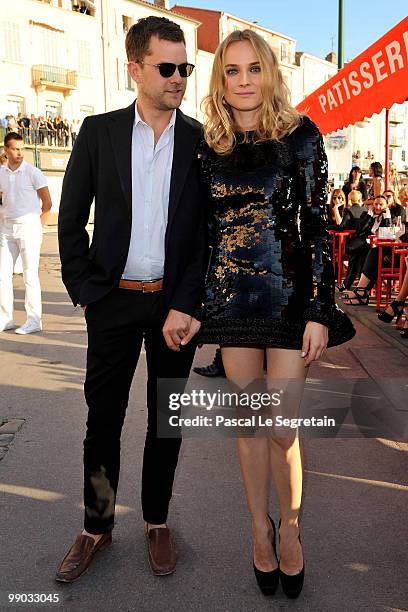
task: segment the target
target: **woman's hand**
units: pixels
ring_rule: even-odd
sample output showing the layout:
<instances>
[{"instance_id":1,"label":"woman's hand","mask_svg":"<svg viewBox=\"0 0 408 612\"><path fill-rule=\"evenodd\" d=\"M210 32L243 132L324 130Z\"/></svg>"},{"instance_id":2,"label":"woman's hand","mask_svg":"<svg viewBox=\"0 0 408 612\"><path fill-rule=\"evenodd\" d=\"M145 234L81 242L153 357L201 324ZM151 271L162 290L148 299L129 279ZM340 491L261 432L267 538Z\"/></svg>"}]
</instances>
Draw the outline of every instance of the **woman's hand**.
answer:
<instances>
[{"instance_id":1,"label":"woman's hand","mask_svg":"<svg viewBox=\"0 0 408 612\"><path fill-rule=\"evenodd\" d=\"M328 329L326 326L316 322L308 321L305 328L303 339L302 351L301 355L305 360L305 367L309 366L311 362L320 358L328 343Z\"/></svg>"}]
</instances>

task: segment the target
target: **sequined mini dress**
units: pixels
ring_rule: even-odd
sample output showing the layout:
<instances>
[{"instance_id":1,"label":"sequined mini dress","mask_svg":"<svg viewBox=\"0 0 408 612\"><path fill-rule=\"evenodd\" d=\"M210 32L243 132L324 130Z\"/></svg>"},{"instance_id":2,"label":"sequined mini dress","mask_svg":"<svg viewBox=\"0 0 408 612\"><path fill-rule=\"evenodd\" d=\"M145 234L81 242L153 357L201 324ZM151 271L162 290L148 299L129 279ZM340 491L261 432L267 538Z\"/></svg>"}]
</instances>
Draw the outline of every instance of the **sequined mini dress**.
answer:
<instances>
[{"instance_id":1,"label":"sequined mini dress","mask_svg":"<svg viewBox=\"0 0 408 612\"><path fill-rule=\"evenodd\" d=\"M202 140L198 149L202 186L207 212L210 250L206 278L205 294L201 317L202 323L197 342L220 344L224 346L256 346L301 349L304 329L307 321L322 323L329 328L329 346L341 344L354 336L355 330L350 320L336 305L334 295L334 276L331 254L330 236L327 231L327 161L322 138L315 124L304 116L299 126L283 139L255 142L252 132L235 134L237 143L230 155L218 155Z\"/></svg>"}]
</instances>

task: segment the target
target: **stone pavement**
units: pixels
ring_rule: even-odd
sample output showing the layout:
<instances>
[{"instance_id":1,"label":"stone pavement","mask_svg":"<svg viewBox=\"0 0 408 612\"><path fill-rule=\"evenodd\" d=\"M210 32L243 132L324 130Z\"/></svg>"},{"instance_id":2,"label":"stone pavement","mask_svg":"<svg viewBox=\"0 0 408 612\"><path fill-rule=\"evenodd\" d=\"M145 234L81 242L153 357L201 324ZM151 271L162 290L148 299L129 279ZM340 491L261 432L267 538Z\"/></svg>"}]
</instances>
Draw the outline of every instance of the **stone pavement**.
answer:
<instances>
[{"instance_id":1,"label":"stone pavement","mask_svg":"<svg viewBox=\"0 0 408 612\"><path fill-rule=\"evenodd\" d=\"M305 587L298 601L288 601L280 590L271 601L259 594L252 572L249 522L233 439L184 439L169 520L180 556L176 574L163 578L154 577L148 569L139 500L141 464L145 426L145 361L142 357L136 373L122 438L122 466L113 546L99 554L86 576L73 585L59 585L52 579L57 566L82 525L82 444L86 414L82 388L84 374L86 335L82 311L71 304L60 279L55 229L51 228L44 238L41 269L44 310L44 332L25 337L7 331L0 335L0 458L0 552L0 610L9 609L7 597L11 593L33 593L54 594L60 599L56 604L21 604L18 609L45 609L49 607L72 611L207 611L310 610L314 612L408 611L407 499L408 444L393 438L340 437L333 439L306 439L305 480L301 524L306 570ZM328 350L321 361L310 369L309 379L334 378L346 385L351 379L380 382L381 392L402 415L405 410L407 351L392 327L376 322L376 317L363 309L351 308L358 335L348 344ZM21 278L16 278L16 323L24 322L24 298ZM213 356L212 346L197 351L196 365L206 364ZM279 519L276 498L272 491L270 510L275 521Z\"/></svg>"}]
</instances>

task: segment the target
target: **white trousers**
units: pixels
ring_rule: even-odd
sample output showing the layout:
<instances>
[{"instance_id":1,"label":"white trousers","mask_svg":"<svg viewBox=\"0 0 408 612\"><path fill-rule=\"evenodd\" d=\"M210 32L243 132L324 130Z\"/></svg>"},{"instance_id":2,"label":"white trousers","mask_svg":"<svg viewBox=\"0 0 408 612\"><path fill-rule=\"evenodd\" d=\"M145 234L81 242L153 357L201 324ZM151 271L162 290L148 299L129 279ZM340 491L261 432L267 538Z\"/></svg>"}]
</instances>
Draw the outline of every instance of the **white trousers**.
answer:
<instances>
[{"instance_id":1,"label":"white trousers","mask_svg":"<svg viewBox=\"0 0 408 612\"><path fill-rule=\"evenodd\" d=\"M40 324L42 315L41 290L39 276L39 263L42 238L42 227L39 215L28 215L19 219L0 219L0 322L6 323L13 320L14 297L13 292L13 269L18 256L20 253L23 266L23 275L25 286L25 308L28 320Z\"/></svg>"}]
</instances>

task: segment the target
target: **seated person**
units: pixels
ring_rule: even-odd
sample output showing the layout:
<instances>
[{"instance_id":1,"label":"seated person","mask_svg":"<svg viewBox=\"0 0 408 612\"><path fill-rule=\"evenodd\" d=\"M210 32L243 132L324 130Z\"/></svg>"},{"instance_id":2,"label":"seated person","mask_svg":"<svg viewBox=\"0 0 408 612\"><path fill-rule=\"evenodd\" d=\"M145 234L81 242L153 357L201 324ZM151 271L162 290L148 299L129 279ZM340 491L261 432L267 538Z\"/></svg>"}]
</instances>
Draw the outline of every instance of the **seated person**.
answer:
<instances>
[{"instance_id":1,"label":"seated person","mask_svg":"<svg viewBox=\"0 0 408 612\"><path fill-rule=\"evenodd\" d=\"M398 218L400 218L401 223L405 224L406 220L406 213L405 209L401 204L397 202L394 191L389 189L384 191L384 195L387 199L388 205L389 206L393 223L396 224Z\"/></svg>"},{"instance_id":2,"label":"seated person","mask_svg":"<svg viewBox=\"0 0 408 612\"><path fill-rule=\"evenodd\" d=\"M363 206L363 200L362 193L357 190L353 190L349 192L348 199L348 206L343 210L343 214L341 222L337 228L339 231L356 229L359 220L362 214L366 210Z\"/></svg>"},{"instance_id":3,"label":"seated person","mask_svg":"<svg viewBox=\"0 0 408 612\"><path fill-rule=\"evenodd\" d=\"M369 301L369 294L377 279L378 267L378 255L379 251L376 247L368 248L362 268L361 275L357 286L350 295L350 293L345 296L346 304L351 305L367 305ZM374 200L374 214L369 221L366 222L366 217L370 216L370 213L361 216L360 221L366 228L372 227L367 236L378 232L379 227L387 227L391 226L391 213L387 203L385 196L377 196ZM383 265L390 266L391 262L392 247L382 248ZM399 256L395 254L394 261L395 266L399 266ZM398 239L402 242L406 241L407 234L405 234ZM353 239L358 235L356 234Z\"/></svg>"},{"instance_id":4,"label":"seated person","mask_svg":"<svg viewBox=\"0 0 408 612\"><path fill-rule=\"evenodd\" d=\"M341 189L334 189L331 194L330 201L328 205L328 229L338 229L338 225L341 223L343 210L346 206L346 199L344 194Z\"/></svg>"}]
</instances>

